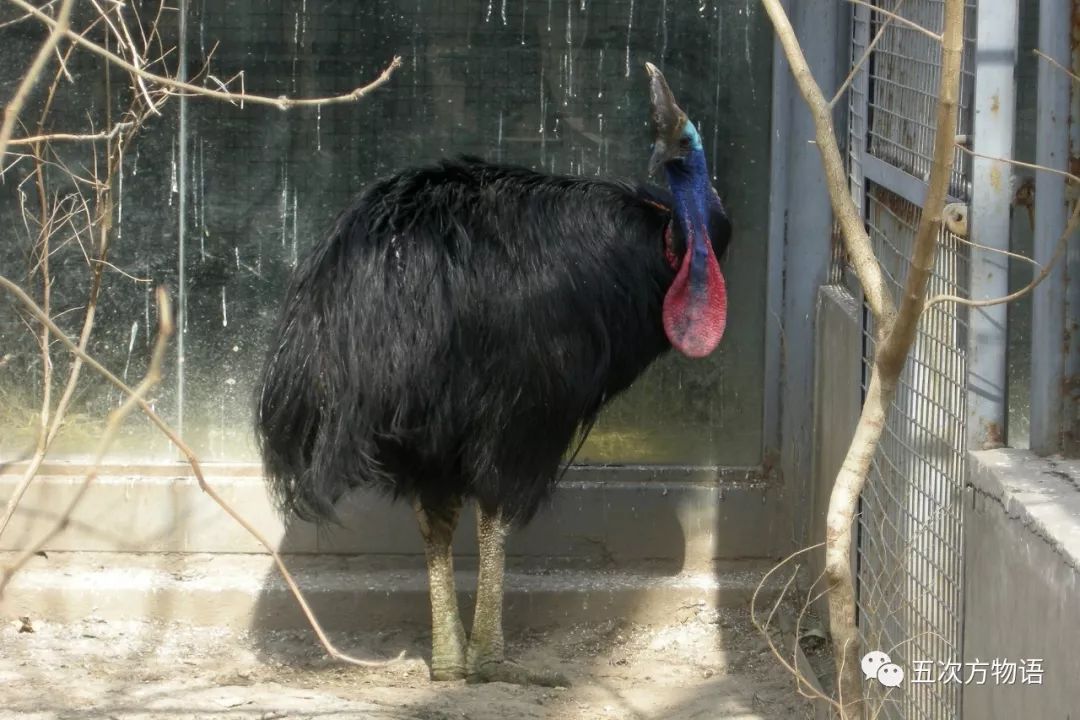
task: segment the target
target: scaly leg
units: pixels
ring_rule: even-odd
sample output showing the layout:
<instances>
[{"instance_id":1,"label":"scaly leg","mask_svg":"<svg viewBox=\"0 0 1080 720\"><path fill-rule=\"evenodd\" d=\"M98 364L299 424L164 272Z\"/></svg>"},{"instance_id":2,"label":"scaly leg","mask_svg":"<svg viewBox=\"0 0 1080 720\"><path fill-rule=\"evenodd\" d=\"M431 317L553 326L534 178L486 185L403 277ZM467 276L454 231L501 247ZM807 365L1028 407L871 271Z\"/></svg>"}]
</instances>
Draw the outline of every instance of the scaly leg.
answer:
<instances>
[{"instance_id":1,"label":"scaly leg","mask_svg":"<svg viewBox=\"0 0 1080 720\"><path fill-rule=\"evenodd\" d=\"M458 608L454 576L451 542L461 509L461 500L456 500L443 507L435 509L423 508L418 500L414 506L424 543L429 576L429 590L432 613L432 652L431 677L433 681L456 680L462 679L466 675L465 634Z\"/></svg>"},{"instance_id":2,"label":"scaly leg","mask_svg":"<svg viewBox=\"0 0 1080 720\"><path fill-rule=\"evenodd\" d=\"M524 685L529 684L553 687L557 686L568 687L569 683L564 676L558 673L533 672L505 659L502 620L504 570L505 566L505 540L508 529L498 512L488 514L478 506L477 513L479 556L479 569L474 619L467 651L467 681L473 683L498 681Z\"/></svg>"}]
</instances>

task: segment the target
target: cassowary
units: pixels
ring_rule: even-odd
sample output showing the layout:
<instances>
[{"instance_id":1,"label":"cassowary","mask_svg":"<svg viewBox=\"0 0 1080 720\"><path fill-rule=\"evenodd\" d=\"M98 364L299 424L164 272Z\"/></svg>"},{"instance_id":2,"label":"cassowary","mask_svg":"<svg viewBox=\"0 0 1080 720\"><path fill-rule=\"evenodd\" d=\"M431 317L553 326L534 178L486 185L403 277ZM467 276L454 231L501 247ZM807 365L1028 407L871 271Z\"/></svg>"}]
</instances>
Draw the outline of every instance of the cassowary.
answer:
<instances>
[{"instance_id":1,"label":"cassowary","mask_svg":"<svg viewBox=\"0 0 1080 720\"><path fill-rule=\"evenodd\" d=\"M655 138L649 171L665 168L670 192L605 180L556 176L465 158L405 171L375 184L340 215L330 235L315 245L296 268L264 370L257 414L257 432L270 488L282 510L310 520L332 519L335 502L353 487L375 487L412 502L426 547L433 624L431 676L436 680L553 682L504 660L502 625L503 542L510 527L527 522L552 490L568 450L590 428L599 411L671 346L692 357L706 356L719 344L726 322L726 289L718 261L730 237L730 225L709 178L700 135L677 104L660 71L647 63ZM474 623L467 639L458 613L450 541L464 500L476 502L479 528L479 571Z\"/></svg>"}]
</instances>

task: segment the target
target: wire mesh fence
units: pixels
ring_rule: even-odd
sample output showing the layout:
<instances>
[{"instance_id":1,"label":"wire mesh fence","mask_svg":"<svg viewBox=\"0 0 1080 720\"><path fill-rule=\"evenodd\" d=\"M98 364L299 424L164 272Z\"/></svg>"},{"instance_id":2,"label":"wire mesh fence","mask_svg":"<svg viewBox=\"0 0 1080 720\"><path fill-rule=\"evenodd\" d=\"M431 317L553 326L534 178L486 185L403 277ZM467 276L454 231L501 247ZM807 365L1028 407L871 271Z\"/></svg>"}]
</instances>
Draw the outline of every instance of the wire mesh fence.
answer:
<instances>
[{"instance_id":1,"label":"wire mesh fence","mask_svg":"<svg viewBox=\"0 0 1080 720\"><path fill-rule=\"evenodd\" d=\"M857 551L859 629L864 650L882 650L907 671L907 682L889 690L872 681L866 684L881 718L942 720L960 717L961 684L936 681L941 671L962 661L963 597L962 494L965 475L966 350L967 312L954 304L940 303L926 311L900 382L860 505ZM937 92L940 79L940 44L922 33L863 6L852 9L851 59L868 58L852 81L848 111L848 166L850 183L894 299L899 301L922 211L910 192L928 179L934 140ZM968 245L943 228L928 293L968 294ZM974 39L975 3L968 2L958 136L970 134L975 70ZM873 4L938 33L944 16L942 0L874 0ZM963 201L970 195L971 159L958 150L949 195ZM863 388L865 393L874 351L876 329L869 313L864 313ZM836 264L833 281L843 278L842 263Z\"/></svg>"},{"instance_id":2,"label":"wire mesh fence","mask_svg":"<svg viewBox=\"0 0 1080 720\"><path fill-rule=\"evenodd\" d=\"M930 662L935 671L961 660L962 614L962 496L965 465L964 431L966 312L950 304L937 304L923 319L898 388L860 507L858 557L860 630L865 648L882 650L909 673L909 682L889 692L881 718L958 718L961 686L949 683L917 682L913 669ZM920 215L919 207L872 183L866 198L868 230L895 299L899 299ZM963 293L967 259L966 246L948 232L942 233L929 293ZM871 363L876 328L871 321L865 326L864 365ZM868 685L882 699L886 688Z\"/></svg>"},{"instance_id":3,"label":"wire mesh fence","mask_svg":"<svg viewBox=\"0 0 1080 720\"><path fill-rule=\"evenodd\" d=\"M871 119L867 137L868 150L872 155L924 181L928 178L933 151L937 94L940 81L940 43L914 28L894 22L886 27L873 51L869 68L869 112ZM970 111L974 90L974 55L975 3L969 0L966 7L965 28L965 48L960 83L958 135L966 136L971 133L972 115ZM879 0L875 4L889 9L923 27L939 32L942 26L944 3L940 0ZM971 158L957 149L950 186L953 195L959 197L969 195L966 185L971 173ZM876 31L881 26L871 18Z\"/></svg>"}]
</instances>

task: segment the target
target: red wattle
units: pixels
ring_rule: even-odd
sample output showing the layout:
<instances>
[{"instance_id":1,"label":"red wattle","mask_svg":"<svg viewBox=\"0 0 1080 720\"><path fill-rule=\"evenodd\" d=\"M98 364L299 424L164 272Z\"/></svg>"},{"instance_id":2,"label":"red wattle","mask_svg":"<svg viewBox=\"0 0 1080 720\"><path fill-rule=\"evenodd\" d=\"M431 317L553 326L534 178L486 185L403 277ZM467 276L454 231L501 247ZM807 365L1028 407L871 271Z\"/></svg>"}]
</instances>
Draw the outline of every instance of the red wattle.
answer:
<instances>
[{"instance_id":1,"label":"red wattle","mask_svg":"<svg viewBox=\"0 0 1080 720\"><path fill-rule=\"evenodd\" d=\"M689 244L675 279L665 296L663 308L663 321L666 334L673 347L688 357L697 358L707 356L718 346L726 326L727 307L726 284L711 244L705 241L707 251L705 284L704 291L695 292L691 285L692 244Z\"/></svg>"}]
</instances>

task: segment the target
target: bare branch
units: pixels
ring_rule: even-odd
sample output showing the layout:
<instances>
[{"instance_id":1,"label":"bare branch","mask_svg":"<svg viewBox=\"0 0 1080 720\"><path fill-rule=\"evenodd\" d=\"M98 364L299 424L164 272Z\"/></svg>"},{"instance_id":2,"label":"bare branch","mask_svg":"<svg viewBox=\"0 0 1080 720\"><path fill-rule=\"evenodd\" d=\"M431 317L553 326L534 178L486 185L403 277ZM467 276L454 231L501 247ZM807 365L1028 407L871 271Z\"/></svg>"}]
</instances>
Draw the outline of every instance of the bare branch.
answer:
<instances>
[{"instance_id":1,"label":"bare branch","mask_svg":"<svg viewBox=\"0 0 1080 720\"><path fill-rule=\"evenodd\" d=\"M0 287L11 293L28 312L46 326L49 330L66 348L126 395L134 398L134 402L155 427L159 429L184 456L203 491L267 550L311 625L320 642L329 655L344 662L364 667L384 667L397 661L404 657L404 651L395 658L385 661L372 661L355 658L337 649L329 639L278 552L263 534L228 504L213 487L206 482L198 456L183 440L174 429L165 422L142 397L137 396L135 391L70 339L16 283L0 274Z\"/></svg>"},{"instance_id":2,"label":"bare branch","mask_svg":"<svg viewBox=\"0 0 1080 720\"><path fill-rule=\"evenodd\" d=\"M872 40L867 46L863 53L853 65L849 73L829 103L829 107L833 108L849 87L860 69L868 59L882 38L895 17L890 16L883 22ZM898 0L893 12L898 12L906 0Z\"/></svg>"},{"instance_id":3,"label":"bare branch","mask_svg":"<svg viewBox=\"0 0 1080 720\"><path fill-rule=\"evenodd\" d=\"M954 235L955 240L968 246L974 249L997 254L1015 260L1029 264L1036 270L1041 270L1043 267L1040 263L1028 256L998 248L996 248L977 243L959 235ZM927 306L933 303L928 302Z\"/></svg>"},{"instance_id":4,"label":"bare branch","mask_svg":"<svg viewBox=\"0 0 1080 720\"><path fill-rule=\"evenodd\" d=\"M849 3L863 6L868 8L873 12L921 33L933 40L938 42L942 42L943 36L936 33L921 25L890 11L884 9L865 0L847 0Z\"/></svg>"},{"instance_id":5,"label":"bare branch","mask_svg":"<svg viewBox=\"0 0 1080 720\"><path fill-rule=\"evenodd\" d=\"M946 2L942 49L941 82L938 101L934 147L927 192L914 242L914 247L904 292L896 322L879 348L875 361L886 375L898 376L906 360L926 298L926 289L933 267L954 160L955 134L959 104L959 84L963 47L963 3Z\"/></svg>"},{"instance_id":6,"label":"bare branch","mask_svg":"<svg viewBox=\"0 0 1080 720\"><path fill-rule=\"evenodd\" d=\"M962 144L957 143L956 147L965 153L971 156L1000 162L1037 171L1045 172L1061 176L1065 178L1070 182L1074 183L1080 186L1080 177L1069 172L1053 168L1048 166L1025 162L1009 158L1005 158L978 153L969 149Z\"/></svg>"},{"instance_id":7,"label":"bare branch","mask_svg":"<svg viewBox=\"0 0 1080 720\"><path fill-rule=\"evenodd\" d=\"M822 542L798 550L790 554L779 563L773 566L758 583L752 596L750 604L751 623L761 632L770 650L779 663L799 681L802 694L801 685L805 684L810 690L808 696L814 699L821 699L828 703L838 711L842 713L842 706L834 699L817 691L811 683L807 682L795 664L789 661L776 645L769 631L769 625L775 611L775 606L763 623L757 614L757 605L758 597L772 575L801 555L822 547L826 544ZM781 593L779 600L783 599L785 593Z\"/></svg>"},{"instance_id":8,"label":"bare branch","mask_svg":"<svg viewBox=\"0 0 1080 720\"><path fill-rule=\"evenodd\" d=\"M121 405L109 413L105 429L100 439L90 468L79 487L52 527L37 541L22 551L0 574L0 597L16 571L20 569L53 538L69 526L72 514L93 482L99 475L101 464L112 445L124 420L161 379L161 368L168 342L174 331L171 307L168 295L163 287L159 287L156 294L159 324L158 335L147 371L143 379Z\"/></svg>"},{"instance_id":9,"label":"bare branch","mask_svg":"<svg viewBox=\"0 0 1080 720\"><path fill-rule=\"evenodd\" d=\"M145 64L123 18L122 11L123 6L118 4L116 8L119 28L108 18L108 12L103 9L96 0L91 0L93 5L117 38L118 45L127 49L130 54L132 64L140 68ZM135 83L145 100L148 107L153 114L160 116L160 112L152 98L143 78L135 76Z\"/></svg>"},{"instance_id":10,"label":"bare branch","mask_svg":"<svg viewBox=\"0 0 1080 720\"><path fill-rule=\"evenodd\" d=\"M826 567L830 590L829 603L830 630L837 655L837 687L845 713L855 718L864 716L859 668L859 640L856 625L856 608L851 563L852 525L858 499L867 481L868 473L885 425L887 413L895 395L899 376L907 359L926 299L926 288L933 267L953 163L963 45L964 0L945 0L941 64L934 146L928 186L899 310L894 321L885 325L875 355L865 400L855 432L831 493L827 517Z\"/></svg>"},{"instance_id":11,"label":"bare branch","mask_svg":"<svg viewBox=\"0 0 1080 720\"><path fill-rule=\"evenodd\" d=\"M1065 228L1059 237L1054 253L1049 261L1033 279L1030 283L1023 288L1002 297L979 300L974 300L950 294L942 294L935 296L926 302L925 310L939 303L950 302L969 307L984 307L1012 302L1030 293L1052 273L1060 259L1065 256L1069 240L1080 225L1080 200L1074 202L1072 211Z\"/></svg>"},{"instance_id":12,"label":"bare branch","mask_svg":"<svg viewBox=\"0 0 1080 720\"><path fill-rule=\"evenodd\" d=\"M11 139L8 146L31 145L48 142L89 142L113 139L133 126L133 121L117 122L110 130L96 133L82 134L56 133L30 136Z\"/></svg>"},{"instance_id":13,"label":"bare branch","mask_svg":"<svg viewBox=\"0 0 1080 720\"><path fill-rule=\"evenodd\" d=\"M1057 68L1068 75L1074 82L1080 83L1080 76L1071 71L1071 70L1040 50L1034 49L1034 54Z\"/></svg>"},{"instance_id":14,"label":"bare branch","mask_svg":"<svg viewBox=\"0 0 1080 720\"><path fill-rule=\"evenodd\" d=\"M30 13L25 13L17 17L0 23L0 30L34 18ZM58 0L49 0L38 7L42 10L55 4Z\"/></svg>"},{"instance_id":15,"label":"bare branch","mask_svg":"<svg viewBox=\"0 0 1080 720\"><path fill-rule=\"evenodd\" d=\"M75 0L63 0L55 20L31 5L27 4L28 8L41 17L47 19L52 30L46 40L42 45L11 100L5 108L3 122L0 126L0 158L5 154L17 120L21 110L44 68L46 63L63 36L70 34L69 25L71 11Z\"/></svg>"},{"instance_id":16,"label":"bare branch","mask_svg":"<svg viewBox=\"0 0 1080 720\"><path fill-rule=\"evenodd\" d=\"M60 33L67 36L81 46L138 77L186 95L208 97L226 101L267 105L283 110L299 107L309 107L356 102L387 82L395 71L402 65L401 56L395 56L391 62L374 81L341 95L318 98L291 98L286 96L272 97L250 94L243 91L236 93L211 89L176 80L169 77L144 70L112 52L65 27ZM57 22L25 0L7 0L33 16L57 32Z\"/></svg>"}]
</instances>

